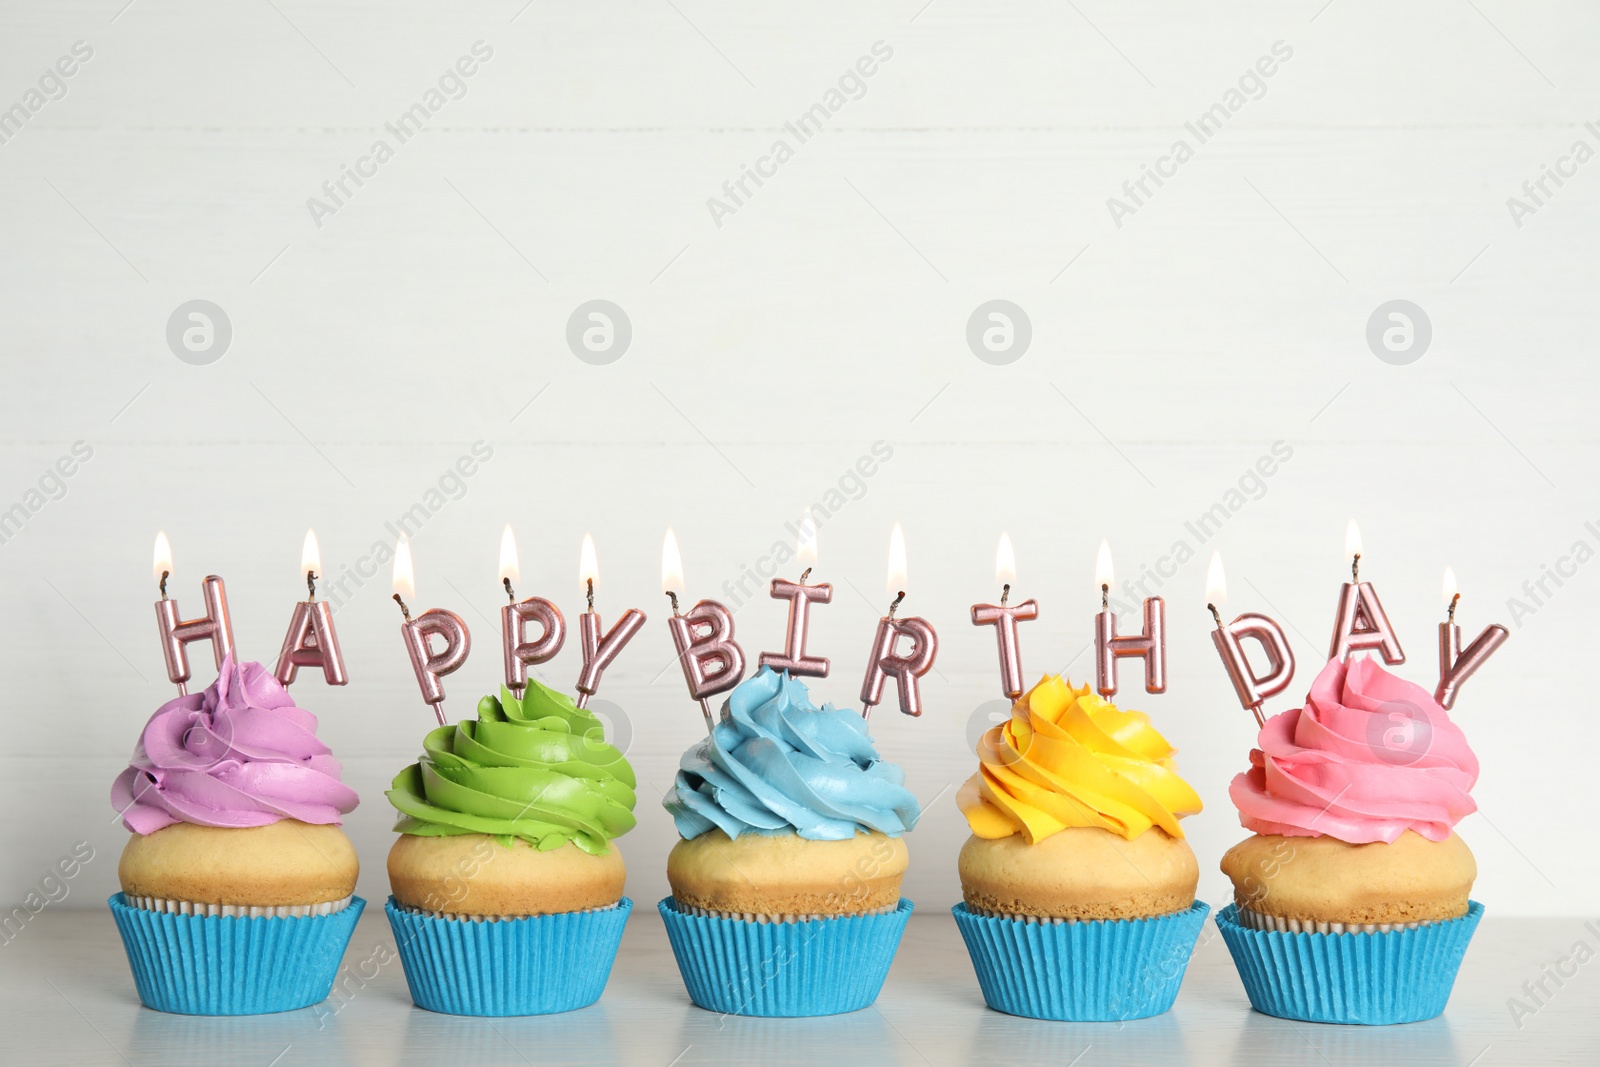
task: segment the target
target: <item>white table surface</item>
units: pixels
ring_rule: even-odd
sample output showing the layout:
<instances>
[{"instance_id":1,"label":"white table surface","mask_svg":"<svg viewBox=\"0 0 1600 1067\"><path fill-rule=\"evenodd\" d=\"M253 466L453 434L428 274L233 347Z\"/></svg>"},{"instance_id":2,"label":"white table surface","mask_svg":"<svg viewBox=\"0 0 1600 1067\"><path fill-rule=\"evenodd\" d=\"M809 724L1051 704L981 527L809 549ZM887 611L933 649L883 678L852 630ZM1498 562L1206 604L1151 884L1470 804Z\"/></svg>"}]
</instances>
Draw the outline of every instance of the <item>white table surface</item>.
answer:
<instances>
[{"instance_id":1,"label":"white table surface","mask_svg":"<svg viewBox=\"0 0 1600 1067\"><path fill-rule=\"evenodd\" d=\"M162 1014L140 1006L109 912L46 910L0 950L0 1063L290 1066L300 1064L630 1064L684 1067L701 1064L995 1064L1258 1063L1286 1067L1298 1064L1593 1064L1600 1053L1600 964L1584 963L1533 1016L1515 1022L1506 1002L1581 941L1600 945L1581 919L1485 919L1471 945L1446 1015L1429 1022L1391 1027L1341 1027L1287 1022L1252 1013L1217 930L1209 919L1174 1010L1157 1019L1123 1024L1046 1023L1013 1018L986 1009L949 913L914 915L885 989L874 1007L850 1015L808 1020L728 1019L693 1007L683 989L659 917L646 902L638 902L605 995L596 1006L564 1015L492 1020L437 1015L413 1007L397 959L334 1011L311 1009L254 1018L197 1018ZM345 957L351 969L393 939L380 909L369 904Z\"/></svg>"}]
</instances>

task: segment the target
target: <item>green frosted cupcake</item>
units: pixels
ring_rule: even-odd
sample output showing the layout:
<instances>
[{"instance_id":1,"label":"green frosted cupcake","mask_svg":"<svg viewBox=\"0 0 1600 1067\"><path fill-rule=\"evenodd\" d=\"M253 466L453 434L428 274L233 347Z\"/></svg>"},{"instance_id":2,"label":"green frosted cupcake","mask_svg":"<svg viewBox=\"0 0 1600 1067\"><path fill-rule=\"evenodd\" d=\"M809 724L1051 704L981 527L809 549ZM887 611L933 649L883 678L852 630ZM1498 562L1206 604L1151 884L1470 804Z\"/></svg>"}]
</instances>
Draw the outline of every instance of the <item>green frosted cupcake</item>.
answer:
<instances>
[{"instance_id":1,"label":"green frosted cupcake","mask_svg":"<svg viewBox=\"0 0 1600 1067\"><path fill-rule=\"evenodd\" d=\"M614 905L622 896L625 872L622 857L610 840L633 828L636 778L624 756L604 739L601 720L562 694L531 680L520 699L507 690L479 701L478 718L435 729L424 738L425 756L399 773L387 795L401 815L395 829L401 835L388 856L392 893L401 906L439 914L515 916L577 911Z\"/></svg>"},{"instance_id":2,"label":"green frosted cupcake","mask_svg":"<svg viewBox=\"0 0 1600 1067\"><path fill-rule=\"evenodd\" d=\"M625 864L612 839L633 828L636 778L621 752L605 741L601 720L566 697L532 680L520 698L505 690L479 701L478 718L431 730L424 740L425 756L396 775L388 797L401 814L395 828L400 835L387 858L392 894L386 911L393 927L414 1000L429 1010L468 1015L520 1015L572 1010L599 999L632 904L624 896Z\"/></svg>"}]
</instances>

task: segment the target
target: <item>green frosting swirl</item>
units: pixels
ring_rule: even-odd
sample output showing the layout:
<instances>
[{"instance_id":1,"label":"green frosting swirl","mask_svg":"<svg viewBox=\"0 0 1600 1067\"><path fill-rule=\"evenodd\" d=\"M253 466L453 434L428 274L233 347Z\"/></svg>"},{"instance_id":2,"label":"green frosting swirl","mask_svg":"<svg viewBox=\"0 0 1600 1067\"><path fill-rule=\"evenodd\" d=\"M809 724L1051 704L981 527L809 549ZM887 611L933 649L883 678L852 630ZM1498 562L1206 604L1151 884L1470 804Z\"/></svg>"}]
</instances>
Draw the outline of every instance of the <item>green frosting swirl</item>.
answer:
<instances>
[{"instance_id":1,"label":"green frosting swirl","mask_svg":"<svg viewBox=\"0 0 1600 1067\"><path fill-rule=\"evenodd\" d=\"M401 813L395 831L427 837L487 833L508 847L519 837L541 850L552 850L570 841L590 854L605 854L609 840L634 828L635 774L621 752L604 740L603 724L590 710L577 708L570 698L531 679L520 699L502 687L500 697L486 696L478 704L478 718L435 729L424 738L425 756L397 774L386 796Z\"/></svg>"}]
</instances>

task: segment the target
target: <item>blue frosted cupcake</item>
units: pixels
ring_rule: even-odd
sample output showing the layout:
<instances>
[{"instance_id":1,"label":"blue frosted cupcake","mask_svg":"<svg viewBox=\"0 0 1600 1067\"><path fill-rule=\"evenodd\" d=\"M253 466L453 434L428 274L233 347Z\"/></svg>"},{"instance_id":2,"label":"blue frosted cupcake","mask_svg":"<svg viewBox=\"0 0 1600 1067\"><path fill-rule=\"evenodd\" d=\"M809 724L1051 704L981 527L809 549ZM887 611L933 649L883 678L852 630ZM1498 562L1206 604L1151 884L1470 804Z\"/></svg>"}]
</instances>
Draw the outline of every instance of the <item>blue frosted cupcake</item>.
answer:
<instances>
[{"instance_id":1,"label":"blue frosted cupcake","mask_svg":"<svg viewBox=\"0 0 1600 1067\"><path fill-rule=\"evenodd\" d=\"M674 787L663 801L682 837L669 856L667 873L673 894L659 905L688 993L697 1006L726 1014L784 1017L827 1015L857 1010L875 1001L913 908L899 893L909 857L902 836L921 814L899 768L880 759L859 713L813 704L802 682L764 668L732 690L713 733L684 753Z\"/></svg>"},{"instance_id":2,"label":"blue frosted cupcake","mask_svg":"<svg viewBox=\"0 0 1600 1067\"><path fill-rule=\"evenodd\" d=\"M161 706L146 724L128 766L112 784L111 801L131 835L119 862L120 891L109 901L142 1003L156 1010L193 1015L248 1015L293 1010L327 998L364 902L353 894L359 868L354 848L339 827L342 816L355 808L358 796L340 780L341 767L316 735L317 719L295 703L267 669L255 662L240 664L227 656L214 683L203 692L183 695Z\"/></svg>"},{"instance_id":3,"label":"blue frosted cupcake","mask_svg":"<svg viewBox=\"0 0 1600 1067\"><path fill-rule=\"evenodd\" d=\"M401 814L388 864L392 895L386 907L414 1003L433 1012L474 1016L536 1015L574 1010L595 1003L605 988L632 904L624 895L625 867L613 839L634 827L635 775L622 753L604 740L601 720L566 697L530 679L520 698L506 690L480 701L477 719L435 729L424 740L425 755L397 775L387 796Z\"/></svg>"},{"instance_id":4,"label":"blue frosted cupcake","mask_svg":"<svg viewBox=\"0 0 1600 1067\"><path fill-rule=\"evenodd\" d=\"M1179 825L1180 817L1200 811L1200 799L1174 769L1172 748L1139 711L1125 711L1057 677L1047 677L1015 703L1010 720L989 730L979 742L980 770L961 789L957 798L973 832L958 860L965 901L953 909L987 1004L1007 1014L1048 1020L1109 1021L1146 1018L1171 1008L1208 908L1194 899L1199 867Z\"/></svg>"}]
</instances>

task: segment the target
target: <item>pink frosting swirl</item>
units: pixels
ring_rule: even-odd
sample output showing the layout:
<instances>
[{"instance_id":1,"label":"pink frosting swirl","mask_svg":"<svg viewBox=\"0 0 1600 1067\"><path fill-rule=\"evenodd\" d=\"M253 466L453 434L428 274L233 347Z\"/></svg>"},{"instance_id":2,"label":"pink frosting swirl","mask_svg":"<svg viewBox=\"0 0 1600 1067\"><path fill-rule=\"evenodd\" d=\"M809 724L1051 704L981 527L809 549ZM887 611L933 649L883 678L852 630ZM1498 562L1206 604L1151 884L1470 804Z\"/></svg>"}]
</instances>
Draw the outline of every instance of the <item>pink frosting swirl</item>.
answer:
<instances>
[{"instance_id":1,"label":"pink frosting swirl","mask_svg":"<svg viewBox=\"0 0 1600 1067\"><path fill-rule=\"evenodd\" d=\"M1469 794L1480 768L1462 732L1427 691L1387 672L1365 656L1351 663L1331 659L1315 680L1305 707L1272 716L1260 731L1250 770L1234 777L1229 790L1244 827L1258 833L1291 836L1328 836L1353 844L1394 841L1408 828L1433 841L1445 840L1459 820L1477 809Z\"/></svg>"},{"instance_id":2,"label":"pink frosting swirl","mask_svg":"<svg viewBox=\"0 0 1600 1067\"><path fill-rule=\"evenodd\" d=\"M336 824L359 803L356 793L340 781L341 767L315 733L318 720L310 713L293 705L291 697L266 668L254 661L240 665L226 657L216 681L203 692L179 697L162 705L147 723L128 766L113 782L110 799L129 831L146 835L178 822L220 827L254 827L289 818L312 824Z\"/></svg>"}]
</instances>

